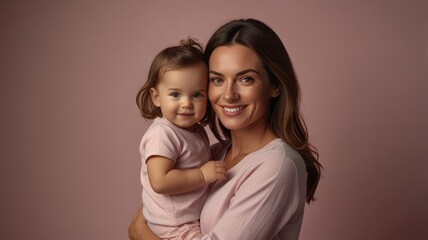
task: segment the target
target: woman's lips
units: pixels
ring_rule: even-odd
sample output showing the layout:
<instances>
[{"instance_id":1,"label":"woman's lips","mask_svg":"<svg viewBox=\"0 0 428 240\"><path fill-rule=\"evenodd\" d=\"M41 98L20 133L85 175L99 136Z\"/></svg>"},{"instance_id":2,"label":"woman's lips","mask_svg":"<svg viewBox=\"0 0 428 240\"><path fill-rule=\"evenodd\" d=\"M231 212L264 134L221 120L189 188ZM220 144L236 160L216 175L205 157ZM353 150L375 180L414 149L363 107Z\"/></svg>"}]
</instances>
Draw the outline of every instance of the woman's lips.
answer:
<instances>
[{"instance_id":1,"label":"woman's lips","mask_svg":"<svg viewBox=\"0 0 428 240\"><path fill-rule=\"evenodd\" d=\"M241 113L246 106L221 106L223 110L223 113L228 116L235 116Z\"/></svg>"}]
</instances>

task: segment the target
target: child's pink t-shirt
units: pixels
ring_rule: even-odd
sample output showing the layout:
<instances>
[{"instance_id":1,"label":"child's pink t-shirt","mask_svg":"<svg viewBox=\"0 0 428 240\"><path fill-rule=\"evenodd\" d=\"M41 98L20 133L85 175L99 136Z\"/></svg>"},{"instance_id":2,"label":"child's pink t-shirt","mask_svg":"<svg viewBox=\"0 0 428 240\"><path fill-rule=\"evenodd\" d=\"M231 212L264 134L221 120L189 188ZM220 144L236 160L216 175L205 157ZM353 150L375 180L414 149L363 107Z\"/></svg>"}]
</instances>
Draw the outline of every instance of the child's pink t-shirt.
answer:
<instances>
[{"instance_id":1,"label":"child's pink t-shirt","mask_svg":"<svg viewBox=\"0 0 428 240\"><path fill-rule=\"evenodd\" d=\"M146 160L151 156L162 156L170 159L175 162L176 169L186 169L199 167L210 160L210 156L209 139L203 127L197 124L194 133L178 127L164 118L156 118L143 137L139 148L142 159L141 180L143 187L142 195L143 205L143 212L148 222L151 229L160 237L167 236L178 226L187 223L198 221L204 203L207 195L207 185L198 188L186 193L174 195L159 194L153 191L148 179Z\"/></svg>"},{"instance_id":2,"label":"child's pink t-shirt","mask_svg":"<svg viewBox=\"0 0 428 240\"><path fill-rule=\"evenodd\" d=\"M303 218L306 192L306 181L307 175L304 161L300 154L280 139L276 139L271 142L261 149L248 155L236 165L228 171L227 180L215 182L211 189L202 211L200 221L203 239L236 240L240 239L245 240L268 240L272 239L291 240L297 240L298 238ZM212 160L223 160L227 149L231 145L218 143L212 146Z\"/></svg>"}]
</instances>

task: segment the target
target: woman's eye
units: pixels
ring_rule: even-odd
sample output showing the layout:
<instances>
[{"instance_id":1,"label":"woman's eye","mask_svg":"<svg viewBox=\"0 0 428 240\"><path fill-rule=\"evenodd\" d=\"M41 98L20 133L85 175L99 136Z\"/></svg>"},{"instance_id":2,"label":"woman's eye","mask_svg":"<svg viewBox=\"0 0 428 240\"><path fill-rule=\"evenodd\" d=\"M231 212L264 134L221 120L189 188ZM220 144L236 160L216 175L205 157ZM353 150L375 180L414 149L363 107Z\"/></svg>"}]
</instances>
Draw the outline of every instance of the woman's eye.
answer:
<instances>
[{"instance_id":1,"label":"woman's eye","mask_svg":"<svg viewBox=\"0 0 428 240\"><path fill-rule=\"evenodd\" d=\"M254 78L246 76L247 77L244 77L240 78L240 82L244 84L245 85L249 85L254 82Z\"/></svg>"},{"instance_id":2,"label":"woman's eye","mask_svg":"<svg viewBox=\"0 0 428 240\"><path fill-rule=\"evenodd\" d=\"M220 78L218 77L212 77L210 78L210 82L211 82L215 84L220 84L224 81Z\"/></svg>"}]
</instances>

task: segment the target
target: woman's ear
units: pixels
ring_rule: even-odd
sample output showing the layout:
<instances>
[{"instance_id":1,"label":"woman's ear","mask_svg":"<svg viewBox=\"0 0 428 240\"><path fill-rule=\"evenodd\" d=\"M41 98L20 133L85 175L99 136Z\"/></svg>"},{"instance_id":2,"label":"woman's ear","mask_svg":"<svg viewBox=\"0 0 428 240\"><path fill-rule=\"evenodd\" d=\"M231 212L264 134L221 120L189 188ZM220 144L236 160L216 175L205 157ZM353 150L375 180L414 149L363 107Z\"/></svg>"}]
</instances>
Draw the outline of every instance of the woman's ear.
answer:
<instances>
[{"instance_id":1,"label":"woman's ear","mask_svg":"<svg viewBox=\"0 0 428 240\"><path fill-rule=\"evenodd\" d=\"M281 88L278 86L274 87L274 88L272 92L271 97L276 98L274 97L278 97L281 93Z\"/></svg>"},{"instance_id":2,"label":"woman's ear","mask_svg":"<svg viewBox=\"0 0 428 240\"><path fill-rule=\"evenodd\" d=\"M159 95L158 91L154 88L150 88L150 93L153 104L157 107L160 107Z\"/></svg>"}]
</instances>

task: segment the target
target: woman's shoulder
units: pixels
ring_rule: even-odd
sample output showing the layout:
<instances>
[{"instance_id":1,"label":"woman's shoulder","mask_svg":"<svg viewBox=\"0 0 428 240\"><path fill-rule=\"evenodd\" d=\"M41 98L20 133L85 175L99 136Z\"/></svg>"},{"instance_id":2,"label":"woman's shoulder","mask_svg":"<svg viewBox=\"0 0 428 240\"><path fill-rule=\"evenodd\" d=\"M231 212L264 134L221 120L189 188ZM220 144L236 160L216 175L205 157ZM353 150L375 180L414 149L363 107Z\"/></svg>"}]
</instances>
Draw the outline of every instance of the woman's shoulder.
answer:
<instances>
[{"instance_id":1,"label":"woman's shoulder","mask_svg":"<svg viewBox=\"0 0 428 240\"><path fill-rule=\"evenodd\" d=\"M271 143L272 145L271 151L278 153L276 154L283 154L286 158L291 160L294 161L303 161L303 157L301 155L296 149L292 147L287 143L281 139L277 139Z\"/></svg>"},{"instance_id":2,"label":"woman's shoulder","mask_svg":"<svg viewBox=\"0 0 428 240\"><path fill-rule=\"evenodd\" d=\"M259 164L270 165L274 168L290 168L294 169L298 172L305 172L305 166L303 158L295 149L281 139L274 140L258 151L254 152L251 157L258 159Z\"/></svg>"}]
</instances>

